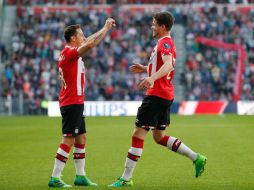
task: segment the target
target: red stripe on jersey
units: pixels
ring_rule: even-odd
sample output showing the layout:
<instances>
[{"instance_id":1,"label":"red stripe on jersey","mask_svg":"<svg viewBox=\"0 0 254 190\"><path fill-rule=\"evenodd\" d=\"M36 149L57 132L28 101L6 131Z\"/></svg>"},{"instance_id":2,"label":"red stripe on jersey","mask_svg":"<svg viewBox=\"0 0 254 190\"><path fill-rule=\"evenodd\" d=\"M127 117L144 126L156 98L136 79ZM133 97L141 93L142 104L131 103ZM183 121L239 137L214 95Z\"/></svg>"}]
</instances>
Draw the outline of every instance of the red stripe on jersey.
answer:
<instances>
[{"instance_id":1,"label":"red stripe on jersey","mask_svg":"<svg viewBox=\"0 0 254 190\"><path fill-rule=\"evenodd\" d=\"M77 159L84 159L85 157L85 153L74 153L74 157L72 158Z\"/></svg>"},{"instance_id":2,"label":"red stripe on jersey","mask_svg":"<svg viewBox=\"0 0 254 190\"><path fill-rule=\"evenodd\" d=\"M75 143L74 146L75 148L84 149L85 148L85 144L79 144Z\"/></svg>"},{"instance_id":3,"label":"red stripe on jersey","mask_svg":"<svg viewBox=\"0 0 254 190\"><path fill-rule=\"evenodd\" d=\"M167 146L168 139L171 137L165 135L159 142L160 145Z\"/></svg>"},{"instance_id":4,"label":"red stripe on jersey","mask_svg":"<svg viewBox=\"0 0 254 190\"><path fill-rule=\"evenodd\" d=\"M132 147L137 148L143 148L144 142L144 141L145 140L141 139L135 137L132 137Z\"/></svg>"},{"instance_id":5,"label":"red stripe on jersey","mask_svg":"<svg viewBox=\"0 0 254 190\"><path fill-rule=\"evenodd\" d=\"M60 144L60 146L59 147L67 153L69 153L71 148L67 145L65 144Z\"/></svg>"}]
</instances>

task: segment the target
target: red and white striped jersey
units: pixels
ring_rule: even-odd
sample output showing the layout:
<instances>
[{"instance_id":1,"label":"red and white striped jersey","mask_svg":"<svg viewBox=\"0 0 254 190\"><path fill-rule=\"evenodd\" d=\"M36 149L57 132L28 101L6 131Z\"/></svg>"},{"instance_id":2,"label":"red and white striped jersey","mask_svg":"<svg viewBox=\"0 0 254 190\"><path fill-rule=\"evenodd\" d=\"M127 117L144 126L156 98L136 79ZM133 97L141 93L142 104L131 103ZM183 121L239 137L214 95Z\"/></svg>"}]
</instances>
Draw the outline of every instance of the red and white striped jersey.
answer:
<instances>
[{"instance_id":1,"label":"red and white striped jersey","mask_svg":"<svg viewBox=\"0 0 254 190\"><path fill-rule=\"evenodd\" d=\"M162 59L162 55L167 55L171 54L173 59L172 62L174 67L176 56L176 49L173 41L171 37L167 36L164 37L158 40L157 45L155 46L153 51L150 57L149 63L147 71L149 77L154 73L158 71L161 67L164 64ZM154 86L151 88L147 89L146 95L157 96L161 98L169 100L173 100L174 98L174 87L172 81L174 75L174 71L172 71L165 76L155 81Z\"/></svg>"},{"instance_id":2,"label":"red and white striped jersey","mask_svg":"<svg viewBox=\"0 0 254 190\"><path fill-rule=\"evenodd\" d=\"M85 74L85 70L84 63L79 55L77 47L65 46L60 55L58 63L59 73L59 75L62 85L59 96L59 101L60 107L73 104L84 104L84 92Z\"/></svg>"}]
</instances>

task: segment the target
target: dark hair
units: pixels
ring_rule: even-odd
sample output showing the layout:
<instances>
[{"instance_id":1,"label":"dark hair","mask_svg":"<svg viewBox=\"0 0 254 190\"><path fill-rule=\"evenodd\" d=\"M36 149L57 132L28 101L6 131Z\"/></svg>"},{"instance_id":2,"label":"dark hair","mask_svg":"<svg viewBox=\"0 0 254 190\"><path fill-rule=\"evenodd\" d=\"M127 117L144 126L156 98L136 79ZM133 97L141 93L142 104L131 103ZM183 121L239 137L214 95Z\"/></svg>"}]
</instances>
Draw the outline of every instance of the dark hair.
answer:
<instances>
[{"instance_id":1,"label":"dark hair","mask_svg":"<svg viewBox=\"0 0 254 190\"><path fill-rule=\"evenodd\" d=\"M170 31L174 23L174 19L175 20L173 15L169 12L161 12L154 14L153 18L154 18L159 26L165 25L166 30L169 31Z\"/></svg>"},{"instance_id":2,"label":"dark hair","mask_svg":"<svg viewBox=\"0 0 254 190\"><path fill-rule=\"evenodd\" d=\"M64 37L67 43L70 42L71 37L76 35L77 33L77 29L81 28L79 24L75 24L77 25L73 25L67 26L64 30Z\"/></svg>"}]
</instances>

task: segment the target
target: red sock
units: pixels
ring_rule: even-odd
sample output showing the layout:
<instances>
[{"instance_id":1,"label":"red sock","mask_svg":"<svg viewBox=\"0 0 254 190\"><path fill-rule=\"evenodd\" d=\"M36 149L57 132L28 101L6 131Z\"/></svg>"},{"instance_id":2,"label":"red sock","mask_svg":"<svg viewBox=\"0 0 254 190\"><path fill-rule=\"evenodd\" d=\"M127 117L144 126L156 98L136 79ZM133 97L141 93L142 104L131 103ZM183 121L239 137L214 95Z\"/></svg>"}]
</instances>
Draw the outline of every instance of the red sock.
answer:
<instances>
[{"instance_id":1,"label":"red sock","mask_svg":"<svg viewBox=\"0 0 254 190\"><path fill-rule=\"evenodd\" d=\"M67 145L62 143L62 144L59 145L59 149L58 150L56 156L57 159L65 163L66 163L66 162L68 159L69 153L71 148Z\"/></svg>"},{"instance_id":2,"label":"red sock","mask_svg":"<svg viewBox=\"0 0 254 190\"><path fill-rule=\"evenodd\" d=\"M144 144L144 140L136 137L132 137L132 147L139 148L143 148Z\"/></svg>"},{"instance_id":3,"label":"red sock","mask_svg":"<svg viewBox=\"0 0 254 190\"><path fill-rule=\"evenodd\" d=\"M159 141L158 145L159 144L163 146L167 147L167 143L170 137L171 136L166 136L166 135Z\"/></svg>"},{"instance_id":4,"label":"red sock","mask_svg":"<svg viewBox=\"0 0 254 190\"><path fill-rule=\"evenodd\" d=\"M79 144L75 143L74 146L74 154L73 152L74 156L73 158L76 159L84 159L85 157L85 144Z\"/></svg>"}]
</instances>

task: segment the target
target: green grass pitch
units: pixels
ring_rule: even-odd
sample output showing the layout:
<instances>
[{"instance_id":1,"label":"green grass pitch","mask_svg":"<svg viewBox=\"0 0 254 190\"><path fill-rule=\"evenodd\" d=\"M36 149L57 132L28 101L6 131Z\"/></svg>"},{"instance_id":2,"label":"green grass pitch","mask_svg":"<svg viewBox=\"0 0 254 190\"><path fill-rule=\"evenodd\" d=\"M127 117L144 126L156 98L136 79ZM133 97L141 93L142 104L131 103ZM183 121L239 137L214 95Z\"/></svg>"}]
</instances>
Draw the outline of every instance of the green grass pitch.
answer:
<instances>
[{"instance_id":1,"label":"green grass pitch","mask_svg":"<svg viewBox=\"0 0 254 190\"><path fill-rule=\"evenodd\" d=\"M191 161L184 157L174 153L159 145L155 144L150 133L146 137L143 155L139 161L134 174L134 186L126 189L141 190L145 189L172 190L192 190L196 189L203 190L249 190L254 189L254 116L248 116L227 115L221 116L181 116L171 115L172 126L167 130L167 134L177 137L194 150L202 153L207 156L208 160L204 174L199 178L194 178L194 168ZM61 130L61 118L35 117L0 117L0 190L10 190L14 189L25 190L49 189L47 183L51 173L53 165L53 160L60 140ZM86 149L86 171L89 177L94 181L100 185L96 188L73 187L73 189L111 189L106 186L112 183L115 179L121 175L124 167L125 158L131 142L131 137L133 129L134 117L88 117L86 120L88 135ZM72 184L75 173L74 165L71 154L63 174L63 180L67 183Z\"/></svg>"}]
</instances>

